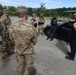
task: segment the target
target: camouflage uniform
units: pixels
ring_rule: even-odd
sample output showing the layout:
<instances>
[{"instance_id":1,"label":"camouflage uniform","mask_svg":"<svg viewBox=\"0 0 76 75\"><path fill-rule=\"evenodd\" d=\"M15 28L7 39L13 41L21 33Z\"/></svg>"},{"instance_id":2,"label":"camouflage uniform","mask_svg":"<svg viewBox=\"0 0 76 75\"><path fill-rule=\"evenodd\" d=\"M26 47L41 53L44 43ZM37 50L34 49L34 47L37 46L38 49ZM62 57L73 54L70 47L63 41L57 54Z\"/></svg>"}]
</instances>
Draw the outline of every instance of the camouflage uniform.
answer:
<instances>
[{"instance_id":1,"label":"camouflage uniform","mask_svg":"<svg viewBox=\"0 0 76 75\"><path fill-rule=\"evenodd\" d=\"M4 15L1 17L1 24L2 24L5 31L7 31L8 27L11 25L11 21L10 18Z\"/></svg>"},{"instance_id":2,"label":"camouflage uniform","mask_svg":"<svg viewBox=\"0 0 76 75\"><path fill-rule=\"evenodd\" d=\"M22 18L21 17L18 21L11 26L9 28L9 32L11 39L13 39L15 43L15 50L18 64L17 69L18 75L23 75L24 71L24 68L25 64L24 63L26 59L26 62L28 70L29 75L35 75L35 70L33 66L34 62L34 45L35 45L37 40L36 31L34 27L35 26L33 26L29 24ZM24 7L20 7L19 9L21 9L20 12L22 11L23 12ZM18 8L17 9L18 11Z\"/></svg>"},{"instance_id":3,"label":"camouflage uniform","mask_svg":"<svg viewBox=\"0 0 76 75\"><path fill-rule=\"evenodd\" d=\"M2 34L1 36L3 28L0 22L0 56L2 59L5 58L5 57L7 53L5 49L6 49L6 43L2 37Z\"/></svg>"},{"instance_id":4,"label":"camouflage uniform","mask_svg":"<svg viewBox=\"0 0 76 75\"><path fill-rule=\"evenodd\" d=\"M6 43L2 35L3 33L3 27L0 22L0 57L2 58L2 62L5 62L10 60L10 58L6 57L7 55L6 47Z\"/></svg>"},{"instance_id":5,"label":"camouflage uniform","mask_svg":"<svg viewBox=\"0 0 76 75\"><path fill-rule=\"evenodd\" d=\"M5 49L6 49L6 45L5 47L6 43L3 39L1 35L0 36L0 56L2 59L6 57L7 53Z\"/></svg>"},{"instance_id":6,"label":"camouflage uniform","mask_svg":"<svg viewBox=\"0 0 76 75\"><path fill-rule=\"evenodd\" d=\"M11 24L11 20L8 16L4 15L2 15L1 19L1 23L3 27L4 31L4 32L3 36L7 44L6 43L6 47L7 53L10 53L10 49L12 49L11 46L12 43L9 37L8 30L8 29ZM5 9L4 12L9 10Z\"/></svg>"},{"instance_id":7,"label":"camouflage uniform","mask_svg":"<svg viewBox=\"0 0 76 75\"><path fill-rule=\"evenodd\" d=\"M36 28L37 28L37 22L35 18L37 16L34 14L32 14L31 24Z\"/></svg>"},{"instance_id":8,"label":"camouflage uniform","mask_svg":"<svg viewBox=\"0 0 76 75\"><path fill-rule=\"evenodd\" d=\"M45 21L43 17L43 14L41 14L38 20L38 35L41 35L39 34L43 35L44 33L44 23Z\"/></svg>"}]
</instances>

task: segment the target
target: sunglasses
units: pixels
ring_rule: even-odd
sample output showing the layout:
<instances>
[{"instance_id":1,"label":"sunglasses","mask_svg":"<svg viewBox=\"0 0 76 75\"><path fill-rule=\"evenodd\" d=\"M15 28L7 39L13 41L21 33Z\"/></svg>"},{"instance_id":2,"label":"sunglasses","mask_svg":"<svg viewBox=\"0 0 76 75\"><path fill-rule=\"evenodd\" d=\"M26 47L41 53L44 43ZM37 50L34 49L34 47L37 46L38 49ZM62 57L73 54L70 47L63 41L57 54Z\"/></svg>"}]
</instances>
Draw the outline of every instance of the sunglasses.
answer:
<instances>
[{"instance_id":1,"label":"sunglasses","mask_svg":"<svg viewBox=\"0 0 76 75\"><path fill-rule=\"evenodd\" d=\"M9 14L8 12L7 14Z\"/></svg>"}]
</instances>

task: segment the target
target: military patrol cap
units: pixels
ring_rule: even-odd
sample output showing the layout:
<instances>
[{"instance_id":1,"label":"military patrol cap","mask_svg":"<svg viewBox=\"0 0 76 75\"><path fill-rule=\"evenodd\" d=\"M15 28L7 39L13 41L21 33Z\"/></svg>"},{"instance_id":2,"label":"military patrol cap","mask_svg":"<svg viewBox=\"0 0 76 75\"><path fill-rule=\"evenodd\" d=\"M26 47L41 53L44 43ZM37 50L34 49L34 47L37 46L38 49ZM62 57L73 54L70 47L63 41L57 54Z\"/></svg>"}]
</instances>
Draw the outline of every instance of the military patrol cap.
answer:
<instances>
[{"instance_id":1,"label":"military patrol cap","mask_svg":"<svg viewBox=\"0 0 76 75\"><path fill-rule=\"evenodd\" d=\"M23 6L18 6L17 9L17 13L28 13L27 7Z\"/></svg>"},{"instance_id":2,"label":"military patrol cap","mask_svg":"<svg viewBox=\"0 0 76 75\"><path fill-rule=\"evenodd\" d=\"M9 10L8 9L4 9L3 12L4 13L9 13Z\"/></svg>"},{"instance_id":3,"label":"military patrol cap","mask_svg":"<svg viewBox=\"0 0 76 75\"><path fill-rule=\"evenodd\" d=\"M36 18L36 14L34 13L33 12L32 17L35 16Z\"/></svg>"}]
</instances>

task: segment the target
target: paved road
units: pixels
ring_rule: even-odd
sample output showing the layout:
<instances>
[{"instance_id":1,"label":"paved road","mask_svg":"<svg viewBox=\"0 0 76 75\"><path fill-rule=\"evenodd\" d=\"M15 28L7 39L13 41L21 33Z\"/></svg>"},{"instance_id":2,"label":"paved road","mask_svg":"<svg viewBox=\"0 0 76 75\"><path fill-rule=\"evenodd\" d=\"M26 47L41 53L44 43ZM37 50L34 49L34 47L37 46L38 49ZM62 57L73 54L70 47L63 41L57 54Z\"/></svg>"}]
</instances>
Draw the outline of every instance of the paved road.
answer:
<instances>
[{"instance_id":1,"label":"paved road","mask_svg":"<svg viewBox=\"0 0 76 75\"><path fill-rule=\"evenodd\" d=\"M66 43L60 40L55 39L52 41L46 40L46 36L42 37L43 36L39 36L38 39L37 44L35 46L35 62L34 66L35 66L37 70L37 74L35 75L76 75L76 58L74 61L66 60L65 57L66 56L66 52L70 50L70 49L69 45L66 45ZM11 61L4 63L0 62L0 75L17 75L16 71L16 67L17 63L16 61L15 54L11 55L13 56L9 56L11 57ZM27 72L27 68L26 66L26 70L24 74L25 75L29 74Z\"/></svg>"}]
</instances>

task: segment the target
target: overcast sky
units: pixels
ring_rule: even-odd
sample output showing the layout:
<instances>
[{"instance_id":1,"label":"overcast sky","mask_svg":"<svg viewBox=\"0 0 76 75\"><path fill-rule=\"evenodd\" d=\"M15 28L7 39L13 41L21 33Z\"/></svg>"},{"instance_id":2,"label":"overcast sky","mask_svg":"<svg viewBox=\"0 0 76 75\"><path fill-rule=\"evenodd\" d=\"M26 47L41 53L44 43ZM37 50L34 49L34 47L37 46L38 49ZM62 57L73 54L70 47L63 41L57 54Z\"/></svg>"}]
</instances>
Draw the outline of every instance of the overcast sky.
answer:
<instances>
[{"instance_id":1,"label":"overcast sky","mask_svg":"<svg viewBox=\"0 0 76 75\"><path fill-rule=\"evenodd\" d=\"M76 0L0 0L0 5L1 3L4 7L4 5L9 6L16 6L16 7L20 5L26 6L29 7L36 8L40 7L40 3L42 2L45 3L45 7L48 9L58 8L67 7L65 8L72 7L76 7Z\"/></svg>"}]
</instances>

